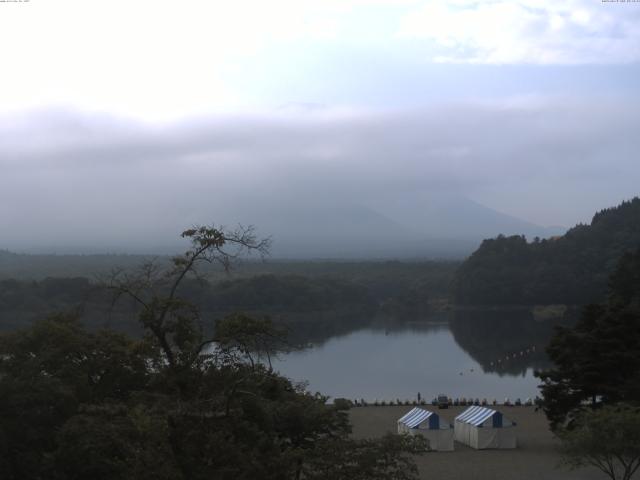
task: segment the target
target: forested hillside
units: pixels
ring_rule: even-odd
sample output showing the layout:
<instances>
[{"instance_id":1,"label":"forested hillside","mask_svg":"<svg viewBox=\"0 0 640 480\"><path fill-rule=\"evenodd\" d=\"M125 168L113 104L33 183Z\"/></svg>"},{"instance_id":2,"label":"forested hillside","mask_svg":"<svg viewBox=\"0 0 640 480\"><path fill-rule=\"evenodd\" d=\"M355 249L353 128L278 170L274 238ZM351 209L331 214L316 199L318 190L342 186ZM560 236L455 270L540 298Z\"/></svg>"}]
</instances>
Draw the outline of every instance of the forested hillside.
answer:
<instances>
[{"instance_id":1,"label":"forested hillside","mask_svg":"<svg viewBox=\"0 0 640 480\"><path fill-rule=\"evenodd\" d=\"M601 300L606 293L608 277L624 253L640 246L640 198L637 197L616 207L605 209L595 214L589 225L580 224L570 230L563 236L529 242L522 236L503 236L483 241L481 245L461 266L457 272L453 284L453 293L456 303L466 305L503 305L566 304L584 304Z\"/></svg>"}]
</instances>

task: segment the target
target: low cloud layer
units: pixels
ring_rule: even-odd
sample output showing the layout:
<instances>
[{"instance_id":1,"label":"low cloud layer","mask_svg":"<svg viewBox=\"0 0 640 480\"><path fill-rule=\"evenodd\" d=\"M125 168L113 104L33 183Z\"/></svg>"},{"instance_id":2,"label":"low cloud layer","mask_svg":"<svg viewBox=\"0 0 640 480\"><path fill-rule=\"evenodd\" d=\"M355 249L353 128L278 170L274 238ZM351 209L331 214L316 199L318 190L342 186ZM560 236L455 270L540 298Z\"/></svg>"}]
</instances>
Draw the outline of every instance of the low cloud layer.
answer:
<instances>
[{"instance_id":1,"label":"low cloud layer","mask_svg":"<svg viewBox=\"0 0 640 480\"><path fill-rule=\"evenodd\" d=\"M403 216L417 222L430 200L447 195L465 196L503 212L543 225L573 223L589 219L592 212L638 193L640 139L636 134L640 113L637 103L593 98L589 103L557 98L523 98L500 102L450 105L406 111L353 111L305 106L268 115L205 117L162 126L151 126L112 117L57 110L47 110L0 118L0 221L4 226L0 248L93 245L98 249L113 246L168 245L181 228L196 223L216 221L231 224L235 222L267 223L270 212L295 208L302 212L319 204L342 208L349 204L380 208L404 198L420 198L422 202Z\"/></svg>"}]
</instances>

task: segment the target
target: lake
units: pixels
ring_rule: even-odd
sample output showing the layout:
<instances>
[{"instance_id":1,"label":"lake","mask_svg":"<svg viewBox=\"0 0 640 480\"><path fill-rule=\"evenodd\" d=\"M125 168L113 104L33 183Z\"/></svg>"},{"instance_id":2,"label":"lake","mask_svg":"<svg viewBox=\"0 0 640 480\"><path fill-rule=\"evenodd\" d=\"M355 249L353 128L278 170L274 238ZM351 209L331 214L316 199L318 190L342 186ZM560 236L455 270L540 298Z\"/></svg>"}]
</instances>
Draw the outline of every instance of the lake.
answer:
<instances>
[{"instance_id":1,"label":"lake","mask_svg":"<svg viewBox=\"0 0 640 480\"><path fill-rule=\"evenodd\" d=\"M429 324L397 326L393 328L367 328L329 339L306 350L283 355L274 362L274 368L294 381L309 381L309 389L336 398L364 399L369 402L376 400L414 400L419 392L424 399L430 400L441 392L451 397L468 397L502 401L507 397L511 400L533 398L540 393L537 387L540 382L533 374L534 370L549 366L544 349L552 330L552 325L535 322L529 318L514 318L508 314L481 319L459 316L447 325L433 325Z\"/></svg>"}]
</instances>

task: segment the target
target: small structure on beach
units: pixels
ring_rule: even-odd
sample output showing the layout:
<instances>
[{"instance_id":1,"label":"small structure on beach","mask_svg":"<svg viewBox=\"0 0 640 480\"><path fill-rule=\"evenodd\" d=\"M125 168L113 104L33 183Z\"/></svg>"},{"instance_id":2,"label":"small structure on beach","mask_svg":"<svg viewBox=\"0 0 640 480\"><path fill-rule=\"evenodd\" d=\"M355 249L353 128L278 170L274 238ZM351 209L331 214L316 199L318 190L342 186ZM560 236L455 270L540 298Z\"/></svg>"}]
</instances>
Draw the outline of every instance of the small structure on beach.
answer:
<instances>
[{"instance_id":1,"label":"small structure on beach","mask_svg":"<svg viewBox=\"0 0 640 480\"><path fill-rule=\"evenodd\" d=\"M507 418L499 411L481 406L471 406L455 418L454 433L455 431L455 440L476 449L507 449L516 448L516 440L515 423Z\"/></svg>"},{"instance_id":2,"label":"small structure on beach","mask_svg":"<svg viewBox=\"0 0 640 480\"><path fill-rule=\"evenodd\" d=\"M411 410L399 419L397 423L399 434L421 435L427 439L431 450L440 451L453 451L454 447L453 444L454 434L452 426L448 423L444 421L434 412L416 407Z\"/></svg>"}]
</instances>

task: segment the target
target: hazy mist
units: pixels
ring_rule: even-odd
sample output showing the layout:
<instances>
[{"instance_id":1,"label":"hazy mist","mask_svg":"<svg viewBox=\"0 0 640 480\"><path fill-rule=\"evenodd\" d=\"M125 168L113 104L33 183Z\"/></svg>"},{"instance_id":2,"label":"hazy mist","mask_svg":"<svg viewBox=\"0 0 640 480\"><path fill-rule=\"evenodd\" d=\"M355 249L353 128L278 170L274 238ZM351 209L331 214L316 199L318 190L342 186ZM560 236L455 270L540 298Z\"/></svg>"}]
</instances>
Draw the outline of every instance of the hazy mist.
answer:
<instances>
[{"instance_id":1,"label":"hazy mist","mask_svg":"<svg viewBox=\"0 0 640 480\"><path fill-rule=\"evenodd\" d=\"M469 253L481 238L502 234L550 235L589 219L594 211L637 195L640 176L639 143L640 8L631 3L535 0L469 2L328 0L324 2L187 2L87 2L82 1L4 3L0 15L0 40L11 47L0 52L3 69L0 105L0 247L21 251L163 251L175 249L179 231L193 224L255 224L260 233L274 237L274 256L413 256Z\"/></svg>"},{"instance_id":2,"label":"hazy mist","mask_svg":"<svg viewBox=\"0 0 640 480\"><path fill-rule=\"evenodd\" d=\"M116 117L63 110L44 110L2 117L0 133L0 222L13 226L3 236L3 247L22 249L77 247L99 250L156 248L173 245L181 229L195 223L255 224L264 235L274 235L275 246L293 239L332 238L336 246L341 236L357 242L377 231L381 239L402 242L433 238L475 238L514 233L546 235L542 227L587 221L594 210L634 195L640 171L636 156L640 139L634 132L640 120L638 104L593 98L589 104L555 97L479 103L453 104L409 110L346 110L307 106L289 107L274 114L201 117L174 123L148 124ZM505 213L522 212L522 219L508 218L480 207L479 203ZM313 256L313 248L298 250ZM318 255L332 255L325 248Z\"/></svg>"}]
</instances>

